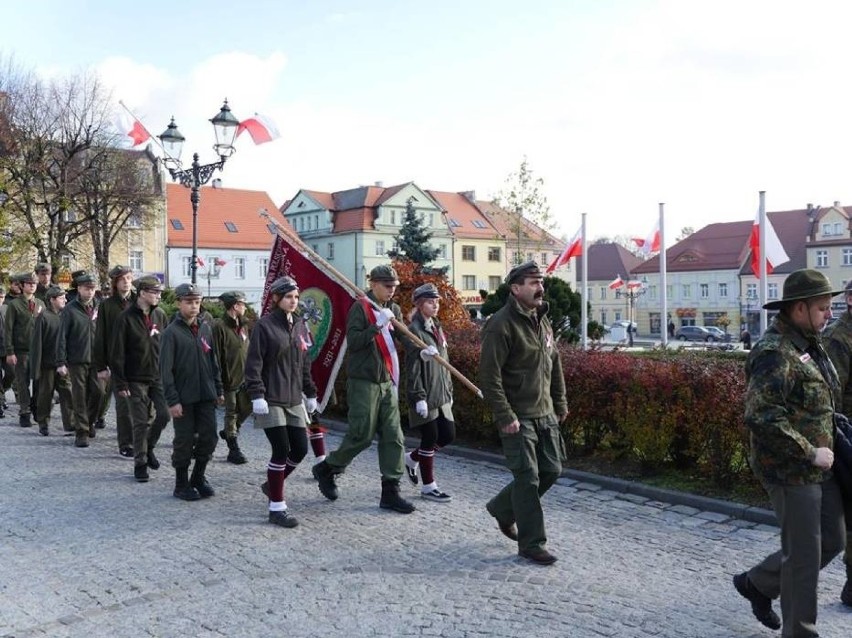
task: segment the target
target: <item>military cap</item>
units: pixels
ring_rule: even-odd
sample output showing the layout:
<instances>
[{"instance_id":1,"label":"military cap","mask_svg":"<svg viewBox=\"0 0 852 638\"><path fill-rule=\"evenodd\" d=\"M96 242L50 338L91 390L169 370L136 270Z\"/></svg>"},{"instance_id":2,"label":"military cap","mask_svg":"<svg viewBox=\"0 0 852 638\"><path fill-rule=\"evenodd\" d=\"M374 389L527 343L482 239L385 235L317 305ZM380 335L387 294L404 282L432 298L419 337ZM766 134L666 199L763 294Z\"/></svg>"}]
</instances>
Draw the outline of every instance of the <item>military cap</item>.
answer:
<instances>
[{"instance_id":1,"label":"military cap","mask_svg":"<svg viewBox=\"0 0 852 638\"><path fill-rule=\"evenodd\" d=\"M12 276L11 280L21 284L26 283L37 283L34 273L30 272L24 272L22 273L18 273Z\"/></svg>"},{"instance_id":2,"label":"military cap","mask_svg":"<svg viewBox=\"0 0 852 638\"><path fill-rule=\"evenodd\" d=\"M437 288L433 283L426 283L414 289L413 296L413 301L415 302L421 299L440 299L441 297Z\"/></svg>"},{"instance_id":3,"label":"military cap","mask_svg":"<svg viewBox=\"0 0 852 638\"><path fill-rule=\"evenodd\" d=\"M163 288L159 280L153 276L144 276L134 281L134 286L138 292L145 291L162 292Z\"/></svg>"},{"instance_id":4,"label":"military cap","mask_svg":"<svg viewBox=\"0 0 852 638\"><path fill-rule=\"evenodd\" d=\"M84 285L88 285L97 286L97 281L94 275L85 271L82 272L82 273L73 278L74 285L78 287Z\"/></svg>"},{"instance_id":5,"label":"military cap","mask_svg":"<svg viewBox=\"0 0 852 638\"><path fill-rule=\"evenodd\" d=\"M512 268L506 277L505 282L506 284L523 283L525 278L532 278L543 279L544 276L538 265L535 261L529 261Z\"/></svg>"},{"instance_id":6,"label":"military cap","mask_svg":"<svg viewBox=\"0 0 852 638\"><path fill-rule=\"evenodd\" d=\"M38 263L35 267L35 273L38 274L48 273L52 273L52 267L50 264L41 262L43 263Z\"/></svg>"},{"instance_id":7,"label":"military cap","mask_svg":"<svg viewBox=\"0 0 852 638\"><path fill-rule=\"evenodd\" d=\"M71 287L76 289L76 279L80 276L85 274L89 271L83 270L76 270L71 272Z\"/></svg>"},{"instance_id":8,"label":"military cap","mask_svg":"<svg viewBox=\"0 0 852 638\"><path fill-rule=\"evenodd\" d=\"M65 294L67 292L59 286L52 285L47 288L45 292L45 297L48 299L59 297Z\"/></svg>"},{"instance_id":9,"label":"military cap","mask_svg":"<svg viewBox=\"0 0 852 638\"><path fill-rule=\"evenodd\" d=\"M127 266L119 264L115 266L109 271L108 276L111 280L116 278L132 272L131 268Z\"/></svg>"},{"instance_id":10,"label":"military cap","mask_svg":"<svg viewBox=\"0 0 852 638\"><path fill-rule=\"evenodd\" d=\"M220 294L219 298L222 302L225 307L229 308L233 306L237 303L246 301L246 297L243 292L234 290L235 291L228 291Z\"/></svg>"},{"instance_id":11,"label":"military cap","mask_svg":"<svg viewBox=\"0 0 852 638\"><path fill-rule=\"evenodd\" d=\"M200 288L196 284L188 283L179 284L175 289L175 295L178 299L187 298L201 298L202 294Z\"/></svg>"},{"instance_id":12,"label":"military cap","mask_svg":"<svg viewBox=\"0 0 852 638\"><path fill-rule=\"evenodd\" d=\"M373 268L369 274L369 278L371 282L375 281L392 282L398 285L399 281L397 273L393 267L388 265L380 265Z\"/></svg>"},{"instance_id":13,"label":"military cap","mask_svg":"<svg viewBox=\"0 0 852 638\"><path fill-rule=\"evenodd\" d=\"M790 273L784 283L783 288L783 295L781 299L771 301L763 305L763 309L778 309L785 305L789 302L827 295L833 296L841 294L844 290L835 290L826 276L822 273L813 269L801 269Z\"/></svg>"},{"instance_id":14,"label":"military cap","mask_svg":"<svg viewBox=\"0 0 852 638\"><path fill-rule=\"evenodd\" d=\"M270 294L276 294L285 295L294 290L298 290L298 284L292 277L286 276L282 276L273 282L270 286L269 290Z\"/></svg>"}]
</instances>

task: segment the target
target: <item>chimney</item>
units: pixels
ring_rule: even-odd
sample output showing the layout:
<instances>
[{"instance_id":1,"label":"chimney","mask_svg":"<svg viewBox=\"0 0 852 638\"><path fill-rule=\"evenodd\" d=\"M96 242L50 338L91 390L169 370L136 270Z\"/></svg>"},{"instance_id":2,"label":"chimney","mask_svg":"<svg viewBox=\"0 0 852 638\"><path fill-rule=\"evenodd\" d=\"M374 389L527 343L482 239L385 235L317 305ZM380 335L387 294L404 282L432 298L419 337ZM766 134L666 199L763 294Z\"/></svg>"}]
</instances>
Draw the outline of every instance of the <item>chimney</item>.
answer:
<instances>
[{"instance_id":1,"label":"chimney","mask_svg":"<svg viewBox=\"0 0 852 638\"><path fill-rule=\"evenodd\" d=\"M474 190L469 190L471 191L463 191L461 194L472 203L475 203L476 199L476 195Z\"/></svg>"},{"instance_id":2,"label":"chimney","mask_svg":"<svg viewBox=\"0 0 852 638\"><path fill-rule=\"evenodd\" d=\"M836 208L840 209L841 207L841 203L839 200L835 200L832 205Z\"/></svg>"},{"instance_id":3,"label":"chimney","mask_svg":"<svg viewBox=\"0 0 852 638\"><path fill-rule=\"evenodd\" d=\"M379 180L374 182L374 186L376 187L380 187L380 188L384 187L383 181Z\"/></svg>"},{"instance_id":4,"label":"chimney","mask_svg":"<svg viewBox=\"0 0 852 638\"><path fill-rule=\"evenodd\" d=\"M222 182L221 178L215 178L212 182L212 187L216 189L221 189L222 187Z\"/></svg>"}]
</instances>

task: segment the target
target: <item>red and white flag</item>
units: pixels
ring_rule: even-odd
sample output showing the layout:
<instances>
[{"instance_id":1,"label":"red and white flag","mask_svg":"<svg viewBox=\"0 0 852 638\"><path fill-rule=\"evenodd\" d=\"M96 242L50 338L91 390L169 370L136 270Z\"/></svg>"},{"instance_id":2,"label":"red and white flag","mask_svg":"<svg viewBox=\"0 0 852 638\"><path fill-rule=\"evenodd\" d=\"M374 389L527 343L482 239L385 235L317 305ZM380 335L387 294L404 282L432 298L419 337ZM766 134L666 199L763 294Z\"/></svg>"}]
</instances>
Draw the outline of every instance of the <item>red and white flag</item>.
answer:
<instances>
[{"instance_id":1,"label":"red and white flag","mask_svg":"<svg viewBox=\"0 0 852 638\"><path fill-rule=\"evenodd\" d=\"M196 256L196 263L198 267L202 267L202 269L205 265L205 262L201 256Z\"/></svg>"},{"instance_id":2,"label":"red and white flag","mask_svg":"<svg viewBox=\"0 0 852 638\"><path fill-rule=\"evenodd\" d=\"M632 290L643 287L642 286L642 282L638 280L629 280L626 285L628 290Z\"/></svg>"},{"instance_id":3,"label":"red and white flag","mask_svg":"<svg viewBox=\"0 0 852 638\"><path fill-rule=\"evenodd\" d=\"M572 257L578 256L582 256L582 229L581 227L559 256L552 261L546 268L546 273L551 274L558 268L567 264Z\"/></svg>"},{"instance_id":4,"label":"red and white flag","mask_svg":"<svg viewBox=\"0 0 852 638\"><path fill-rule=\"evenodd\" d=\"M117 117L116 127L120 133L128 138L127 143L134 148L147 142L151 137L151 135L138 119L126 112L120 111Z\"/></svg>"},{"instance_id":5,"label":"red and white flag","mask_svg":"<svg viewBox=\"0 0 852 638\"><path fill-rule=\"evenodd\" d=\"M660 251L660 233L659 218L655 223L655 224L652 230L646 238L632 238L632 240L639 248L639 252L646 257L652 253Z\"/></svg>"},{"instance_id":6,"label":"red and white flag","mask_svg":"<svg viewBox=\"0 0 852 638\"><path fill-rule=\"evenodd\" d=\"M218 257L214 258L214 265L217 267L221 267L225 266L228 262L225 260Z\"/></svg>"},{"instance_id":7,"label":"red and white flag","mask_svg":"<svg viewBox=\"0 0 852 638\"><path fill-rule=\"evenodd\" d=\"M257 145L272 141L280 137L280 133L277 127L270 118L256 113L254 116L243 121L239 125L236 136L239 137L244 131L248 131L253 141Z\"/></svg>"},{"instance_id":8,"label":"red and white flag","mask_svg":"<svg viewBox=\"0 0 852 638\"><path fill-rule=\"evenodd\" d=\"M765 245L766 257L766 269L767 275L771 274L776 266L786 262L790 259L786 252L777 235L772 224L767 214L766 219ZM760 278L759 212L755 219L750 236L751 262L752 271L756 277Z\"/></svg>"},{"instance_id":9,"label":"red and white flag","mask_svg":"<svg viewBox=\"0 0 852 638\"><path fill-rule=\"evenodd\" d=\"M609 289L613 289L614 290L619 288L623 286L624 284L624 280L618 275L608 286Z\"/></svg>"}]
</instances>

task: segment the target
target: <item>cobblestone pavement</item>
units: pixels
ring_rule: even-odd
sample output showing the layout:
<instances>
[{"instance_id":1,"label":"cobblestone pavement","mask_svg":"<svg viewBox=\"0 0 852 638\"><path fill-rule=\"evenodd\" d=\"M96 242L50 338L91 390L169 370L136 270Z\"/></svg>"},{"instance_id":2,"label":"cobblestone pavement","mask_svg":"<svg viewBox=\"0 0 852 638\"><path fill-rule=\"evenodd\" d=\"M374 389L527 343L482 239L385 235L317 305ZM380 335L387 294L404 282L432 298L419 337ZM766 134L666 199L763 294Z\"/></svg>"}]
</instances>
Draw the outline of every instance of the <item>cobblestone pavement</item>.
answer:
<instances>
[{"instance_id":1,"label":"cobblestone pavement","mask_svg":"<svg viewBox=\"0 0 852 638\"><path fill-rule=\"evenodd\" d=\"M449 505L422 501L408 484L402 489L417 501L418 511L407 516L378 509L379 481L375 448L363 452L340 480L341 499L330 503L319 494L306 461L288 481L288 504L302 525L289 531L266 523L266 503L258 487L264 479L268 447L262 432L246 427L241 440L250 463L238 467L225 462L226 447L220 443L208 475L218 495L206 501L188 503L172 498L173 472L166 462L147 485L132 480L132 463L118 456L112 422L86 449L77 449L54 428L48 438L17 426L17 408L12 404L0 429L0 636L100 637L147 636L307 636L567 637L761 637L775 634L759 625L730 584L730 577L778 546L777 529L562 479L545 498L550 548L560 559L552 568L523 563L482 506L510 477L502 467L457 456L438 455L438 482L455 499ZM824 571L820 589L820 627L823 636L850 636L852 615L838 603L843 568L837 560ZM159 456L167 462L173 430L168 426ZM341 438L332 432L328 438L332 450Z\"/></svg>"}]
</instances>

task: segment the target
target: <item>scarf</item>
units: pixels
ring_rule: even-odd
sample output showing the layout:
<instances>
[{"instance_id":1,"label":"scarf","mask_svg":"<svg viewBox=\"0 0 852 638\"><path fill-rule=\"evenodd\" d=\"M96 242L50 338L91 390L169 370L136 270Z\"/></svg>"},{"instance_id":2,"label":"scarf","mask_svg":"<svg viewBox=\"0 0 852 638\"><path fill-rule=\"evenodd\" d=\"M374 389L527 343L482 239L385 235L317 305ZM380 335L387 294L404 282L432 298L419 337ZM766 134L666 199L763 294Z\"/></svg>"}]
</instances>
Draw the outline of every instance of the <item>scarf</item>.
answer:
<instances>
[{"instance_id":1,"label":"scarf","mask_svg":"<svg viewBox=\"0 0 852 638\"><path fill-rule=\"evenodd\" d=\"M390 322L375 335L376 343L383 360L386 368L392 380L394 387L398 388L400 372L398 356L396 350L390 331L393 325ZM371 305L367 298L361 299L367 318L371 325L376 325L378 313Z\"/></svg>"}]
</instances>

